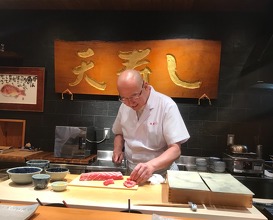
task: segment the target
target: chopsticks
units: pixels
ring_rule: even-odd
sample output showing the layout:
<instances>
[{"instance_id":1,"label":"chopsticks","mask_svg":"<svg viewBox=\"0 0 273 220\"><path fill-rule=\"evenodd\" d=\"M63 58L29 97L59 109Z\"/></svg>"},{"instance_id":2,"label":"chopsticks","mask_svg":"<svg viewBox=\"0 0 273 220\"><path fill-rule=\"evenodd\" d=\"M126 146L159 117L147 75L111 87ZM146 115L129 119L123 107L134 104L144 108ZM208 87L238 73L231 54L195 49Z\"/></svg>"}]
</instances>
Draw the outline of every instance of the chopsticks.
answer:
<instances>
[{"instance_id":1,"label":"chopsticks","mask_svg":"<svg viewBox=\"0 0 273 220\"><path fill-rule=\"evenodd\" d=\"M41 206L43 206L43 204L37 197L36 199Z\"/></svg>"},{"instance_id":2,"label":"chopsticks","mask_svg":"<svg viewBox=\"0 0 273 220\"><path fill-rule=\"evenodd\" d=\"M64 200L62 201L65 207L68 208L68 205L67 204Z\"/></svg>"},{"instance_id":3,"label":"chopsticks","mask_svg":"<svg viewBox=\"0 0 273 220\"><path fill-rule=\"evenodd\" d=\"M44 204L37 198L35 199L38 201L39 205L44 206ZM68 208L69 208L69 207L65 201L64 200L62 201L65 207Z\"/></svg>"},{"instance_id":4,"label":"chopsticks","mask_svg":"<svg viewBox=\"0 0 273 220\"><path fill-rule=\"evenodd\" d=\"M130 214L131 210L130 199L128 199L128 211Z\"/></svg>"},{"instance_id":5,"label":"chopsticks","mask_svg":"<svg viewBox=\"0 0 273 220\"><path fill-rule=\"evenodd\" d=\"M39 200L41 199L36 198L36 199L41 207L42 206L45 205Z\"/></svg>"}]
</instances>

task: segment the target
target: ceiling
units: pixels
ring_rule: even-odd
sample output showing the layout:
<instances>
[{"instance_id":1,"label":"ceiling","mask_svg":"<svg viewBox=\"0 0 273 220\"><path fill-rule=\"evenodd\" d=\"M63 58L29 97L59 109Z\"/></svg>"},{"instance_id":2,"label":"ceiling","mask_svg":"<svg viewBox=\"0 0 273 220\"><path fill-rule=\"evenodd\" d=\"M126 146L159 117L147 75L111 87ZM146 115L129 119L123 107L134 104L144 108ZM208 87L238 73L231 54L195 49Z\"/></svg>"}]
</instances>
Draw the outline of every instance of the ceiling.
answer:
<instances>
[{"instance_id":1,"label":"ceiling","mask_svg":"<svg viewBox=\"0 0 273 220\"><path fill-rule=\"evenodd\" d=\"M268 10L270 5L271 0L0 0L0 10L94 10L129 11L173 11L196 12L264 12Z\"/></svg>"}]
</instances>

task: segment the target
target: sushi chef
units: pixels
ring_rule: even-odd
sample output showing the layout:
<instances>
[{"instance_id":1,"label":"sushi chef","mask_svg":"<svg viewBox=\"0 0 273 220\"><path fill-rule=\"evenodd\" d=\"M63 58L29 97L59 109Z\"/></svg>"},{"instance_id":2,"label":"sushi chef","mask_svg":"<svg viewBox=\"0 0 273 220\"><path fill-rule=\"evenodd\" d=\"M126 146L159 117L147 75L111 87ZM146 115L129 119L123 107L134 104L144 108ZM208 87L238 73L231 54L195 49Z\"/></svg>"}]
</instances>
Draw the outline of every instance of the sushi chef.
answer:
<instances>
[{"instance_id":1,"label":"sushi chef","mask_svg":"<svg viewBox=\"0 0 273 220\"><path fill-rule=\"evenodd\" d=\"M175 102L169 97L156 91L153 87L143 80L140 72L133 70L126 70L119 75L117 82L117 89L119 93L119 99L122 103L120 107L112 128L113 133L115 134L114 143L113 155L112 159L114 163L121 163L126 157L127 165L127 169L129 170L130 178L138 184L143 184L154 174L166 175L167 170L178 170L175 160L181 155L181 144L186 142L190 137L184 122L177 106Z\"/></svg>"}]
</instances>

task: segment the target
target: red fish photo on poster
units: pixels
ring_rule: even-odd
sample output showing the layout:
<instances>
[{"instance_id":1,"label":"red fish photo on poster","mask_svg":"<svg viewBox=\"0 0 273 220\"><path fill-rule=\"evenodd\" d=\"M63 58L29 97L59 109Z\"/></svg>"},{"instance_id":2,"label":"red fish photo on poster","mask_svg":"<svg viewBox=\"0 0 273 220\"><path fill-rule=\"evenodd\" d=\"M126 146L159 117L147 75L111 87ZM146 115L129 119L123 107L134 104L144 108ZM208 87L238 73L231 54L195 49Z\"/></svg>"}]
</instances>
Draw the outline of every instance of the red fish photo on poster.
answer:
<instances>
[{"instance_id":1,"label":"red fish photo on poster","mask_svg":"<svg viewBox=\"0 0 273 220\"><path fill-rule=\"evenodd\" d=\"M45 67L0 67L0 110L5 110L24 111L28 111L43 112L44 104L44 83Z\"/></svg>"},{"instance_id":2,"label":"red fish photo on poster","mask_svg":"<svg viewBox=\"0 0 273 220\"><path fill-rule=\"evenodd\" d=\"M0 103L4 103L23 104L36 104L37 96L37 76L33 75L28 75L8 74L0 74Z\"/></svg>"}]
</instances>

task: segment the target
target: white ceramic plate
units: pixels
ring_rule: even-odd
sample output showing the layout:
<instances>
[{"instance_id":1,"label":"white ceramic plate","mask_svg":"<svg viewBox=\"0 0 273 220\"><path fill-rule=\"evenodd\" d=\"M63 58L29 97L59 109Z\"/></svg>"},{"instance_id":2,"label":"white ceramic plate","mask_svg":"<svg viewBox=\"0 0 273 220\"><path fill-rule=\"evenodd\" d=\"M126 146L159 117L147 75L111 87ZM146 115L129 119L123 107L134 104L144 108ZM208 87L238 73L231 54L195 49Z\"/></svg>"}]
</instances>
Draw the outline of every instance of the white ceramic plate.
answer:
<instances>
[{"instance_id":1,"label":"white ceramic plate","mask_svg":"<svg viewBox=\"0 0 273 220\"><path fill-rule=\"evenodd\" d=\"M35 212L39 205L40 204L33 204L35 205L21 206L2 205L0 205L0 219L7 220L26 220L30 218Z\"/></svg>"}]
</instances>

